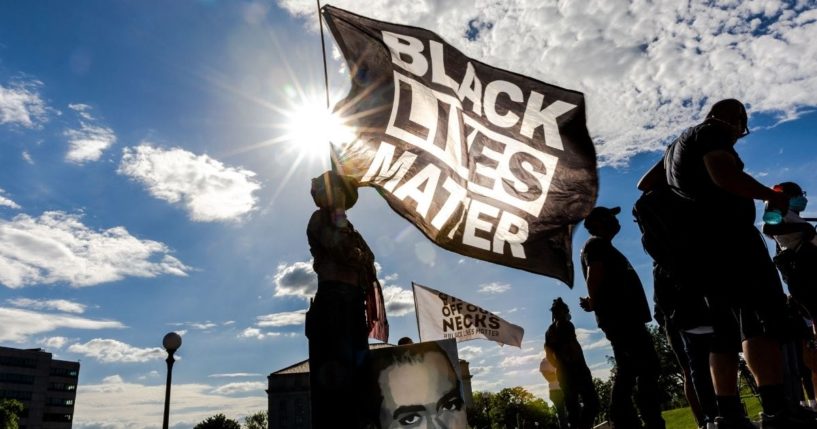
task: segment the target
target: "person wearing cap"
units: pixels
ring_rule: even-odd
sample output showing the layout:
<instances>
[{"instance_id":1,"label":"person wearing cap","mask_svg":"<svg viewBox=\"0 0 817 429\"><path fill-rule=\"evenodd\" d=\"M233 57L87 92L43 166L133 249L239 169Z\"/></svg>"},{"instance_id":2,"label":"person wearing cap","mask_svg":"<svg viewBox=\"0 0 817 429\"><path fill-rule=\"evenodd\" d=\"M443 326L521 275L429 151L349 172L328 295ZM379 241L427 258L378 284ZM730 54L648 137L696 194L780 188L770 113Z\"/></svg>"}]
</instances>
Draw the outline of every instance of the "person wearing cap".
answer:
<instances>
[{"instance_id":1,"label":"person wearing cap","mask_svg":"<svg viewBox=\"0 0 817 429\"><path fill-rule=\"evenodd\" d=\"M612 240L621 229L616 216L621 211L619 207L608 208L599 206L594 208L585 219L584 224L590 235L581 252L581 262L589 296L581 299L580 303L584 311L594 311L598 324L611 344L616 364L616 371L611 395L610 416L613 427L617 429L640 428L642 419L647 429L665 429L665 423L661 415L658 384L659 362L650 334L645 324L652 319L641 281L626 257L613 246ZM637 384L636 402L640 417L633 406L633 391Z\"/></svg>"},{"instance_id":2,"label":"person wearing cap","mask_svg":"<svg viewBox=\"0 0 817 429\"><path fill-rule=\"evenodd\" d=\"M567 418L565 419L563 414L559 414L561 428L567 427L569 421L569 428L586 429L591 429L599 410L599 400L593 382L591 373L587 365L572 322L569 308L560 297L553 301L551 309L552 315L552 324L548 327L545 337L545 357L556 369L558 380L557 386L561 387ZM557 407L558 393L551 392L551 398ZM554 385L551 381L550 388L554 390ZM547 379L547 375L543 370L543 374ZM542 366L546 363L543 359Z\"/></svg>"},{"instance_id":3,"label":"person wearing cap","mask_svg":"<svg viewBox=\"0 0 817 429\"><path fill-rule=\"evenodd\" d=\"M781 343L785 335L785 293L762 237L754 224L756 216L754 200L766 201L769 207L787 212L789 198L760 183L744 171L744 165L734 147L739 139L749 134L747 113L742 103L734 99L725 99L714 103L703 122L687 129L670 144L663 159L644 176L644 188L648 189L664 181L674 193L690 202L694 209L690 215L676 221L679 227L696 235L691 241L702 245L686 249L675 276L687 293L705 295L711 311L714 334L710 365L719 413L716 424L719 429L750 429L754 427L744 414L737 385L738 353L742 351L759 387L762 407L761 427L765 429L788 428L817 428L817 419L803 410L786 404L784 396Z\"/></svg>"},{"instance_id":4,"label":"person wearing cap","mask_svg":"<svg viewBox=\"0 0 817 429\"><path fill-rule=\"evenodd\" d=\"M360 408L356 402L361 395L363 366L368 350L368 337L384 330L387 336L387 325L382 307L382 292L376 277L373 252L346 217L346 211L354 205L358 196L354 180L329 171L312 180L311 194L318 209L311 216L307 229L307 237L313 259L313 268L318 278L318 289L306 315L305 332L309 340L310 388L312 427L320 429L337 427L337 416L345 416L346 427L354 428L360 426L361 417L353 414Z\"/></svg>"}]
</instances>

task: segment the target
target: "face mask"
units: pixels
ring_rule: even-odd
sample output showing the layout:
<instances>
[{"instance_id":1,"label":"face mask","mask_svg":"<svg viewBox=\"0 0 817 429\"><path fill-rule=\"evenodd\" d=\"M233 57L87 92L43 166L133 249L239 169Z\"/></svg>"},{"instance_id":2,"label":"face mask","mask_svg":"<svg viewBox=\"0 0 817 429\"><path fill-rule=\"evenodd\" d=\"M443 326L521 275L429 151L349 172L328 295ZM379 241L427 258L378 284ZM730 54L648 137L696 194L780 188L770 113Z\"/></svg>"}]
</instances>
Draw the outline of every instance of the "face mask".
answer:
<instances>
[{"instance_id":1,"label":"face mask","mask_svg":"<svg viewBox=\"0 0 817 429\"><path fill-rule=\"evenodd\" d=\"M808 200L805 196L800 195L796 197L791 198L789 204L789 209L796 212L802 212L806 208Z\"/></svg>"}]
</instances>

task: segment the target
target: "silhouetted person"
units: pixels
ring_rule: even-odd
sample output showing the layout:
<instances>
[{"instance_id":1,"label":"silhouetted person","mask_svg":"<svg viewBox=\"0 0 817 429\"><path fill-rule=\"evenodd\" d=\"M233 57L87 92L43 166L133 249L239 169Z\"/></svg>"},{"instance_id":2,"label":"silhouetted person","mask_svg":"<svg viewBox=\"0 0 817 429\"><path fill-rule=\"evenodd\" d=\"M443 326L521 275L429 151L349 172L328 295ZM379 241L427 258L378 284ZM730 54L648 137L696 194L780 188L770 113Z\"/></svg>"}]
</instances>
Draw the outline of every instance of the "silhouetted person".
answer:
<instances>
[{"instance_id":1,"label":"silhouetted person","mask_svg":"<svg viewBox=\"0 0 817 429\"><path fill-rule=\"evenodd\" d=\"M791 182L785 182L774 186L773 189L787 197L789 201L789 209L779 224L764 224L762 228L763 233L775 240L778 249L777 264L792 296L807 310L812 318L817 316L817 234L814 227L800 216L801 212L805 210L808 202L806 194L798 184Z\"/></svg>"},{"instance_id":2,"label":"silhouetted person","mask_svg":"<svg viewBox=\"0 0 817 429\"><path fill-rule=\"evenodd\" d=\"M541 361L539 370L545 379L548 385L548 390L549 398L552 403L557 415L559 423L559 429L569 429L568 420L565 405L565 397L558 378L557 368L558 362L553 351L544 346L545 355Z\"/></svg>"},{"instance_id":3,"label":"silhouetted person","mask_svg":"<svg viewBox=\"0 0 817 429\"><path fill-rule=\"evenodd\" d=\"M305 330L309 341L309 350L312 424L315 429L336 428L339 424L339 418L343 418L342 426L353 428L359 427L358 402L361 392L362 365L368 350L368 337L377 316L370 306L377 304L379 289L375 274L373 254L363 239L347 219L345 211L353 206L357 199L357 191L353 181L330 171L312 180L311 194L319 209L313 213L306 231L314 262L313 267L318 277L318 289L307 314Z\"/></svg>"},{"instance_id":4,"label":"silhouetted person","mask_svg":"<svg viewBox=\"0 0 817 429\"><path fill-rule=\"evenodd\" d=\"M569 307L560 298L556 298L553 302L551 309L552 315L552 323L547 330L545 343L546 357L550 358L557 370L557 374L560 386L564 395L564 403L570 428L587 429L592 428L599 409L599 401L593 382L591 373L587 365L580 345L577 339L574 326L571 322ZM560 423L564 423L560 415Z\"/></svg>"},{"instance_id":5,"label":"silhouetted person","mask_svg":"<svg viewBox=\"0 0 817 429\"><path fill-rule=\"evenodd\" d=\"M668 271L656 263L653 270L654 276L654 285L655 319L666 335L669 344L683 373L684 393L693 414L700 429L706 429L710 425L714 427L715 420L718 415L716 399L709 369L709 359L713 331L708 307L704 298L694 294L685 294L673 279Z\"/></svg>"},{"instance_id":6,"label":"silhouetted person","mask_svg":"<svg viewBox=\"0 0 817 429\"><path fill-rule=\"evenodd\" d=\"M616 363L616 372L611 395L610 416L614 429L640 428L641 424L638 414L633 406L633 389L637 386L636 403L647 429L663 429L665 425L659 405L659 392L657 383L659 372L659 362L649 333L645 324L651 320L650 310L640 279L625 256L613 246L612 240L621 228L616 216L620 212L620 208L595 207L585 219L584 225L591 235L581 252L581 263L590 298L582 298L581 304L584 311L594 311L599 326L611 343Z\"/></svg>"},{"instance_id":7,"label":"silhouetted person","mask_svg":"<svg viewBox=\"0 0 817 429\"><path fill-rule=\"evenodd\" d=\"M669 344L683 373L685 395L699 428L713 427L718 413L714 389L709 369L709 355L711 350L713 331L709 308L703 295L699 293L689 293L673 275L672 270L655 260L653 266L653 283L654 287L655 319L666 335ZM638 189L643 192L671 192L664 178L650 182L647 174L638 182ZM643 234L655 234L657 231L650 231L649 226L640 224ZM639 222L651 222L639 215L637 205L634 211ZM642 240L646 252L650 253L647 242ZM676 267L671 262L670 267Z\"/></svg>"},{"instance_id":8,"label":"silhouetted person","mask_svg":"<svg viewBox=\"0 0 817 429\"><path fill-rule=\"evenodd\" d=\"M645 177L646 182L657 183L664 179L676 194L690 202L695 209L678 226L694 235L700 246L685 251L688 256L677 262L684 276L677 279L687 283L689 293L702 293L707 297L713 319L714 339L710 363L720 416L717 421L717 428L754 428L744 415L737 389L738 357L742 342L744 355L759 386L763 412L761 416L763 429L782 428L796 429L817 427L812 417L802 415L802 410L787 410L784 398L782 359L780 341L785 324L785 296L762 237L754 226L755 216L754 200L766 200L773 207L785 212L788 204L787 198L760 183L743 171L744 165L734 147L738 140L748 134L748 118L743 104L733 98L715 103L703 122L686 130L670 145L663 160L650 170Z\"/></svg>"}]
</instances>

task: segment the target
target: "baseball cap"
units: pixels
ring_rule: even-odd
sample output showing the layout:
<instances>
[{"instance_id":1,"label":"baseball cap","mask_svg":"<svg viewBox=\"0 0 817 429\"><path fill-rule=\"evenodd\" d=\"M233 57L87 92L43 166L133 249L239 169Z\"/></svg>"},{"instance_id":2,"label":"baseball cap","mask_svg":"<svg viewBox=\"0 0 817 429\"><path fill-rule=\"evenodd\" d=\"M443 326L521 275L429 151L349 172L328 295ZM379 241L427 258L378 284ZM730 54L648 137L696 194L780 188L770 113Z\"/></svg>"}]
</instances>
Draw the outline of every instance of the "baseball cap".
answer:
<instances>
[{"instance_id":1,"label":"baseball cap","mask_svg":"<svg viewBox=\"0 0 817 429\"><path fill-rule=\"evenodd\" d=\"M617 215L621 212L621 208L617 206L615 207L609 208L601 206L596 206L598 207L593 208L590 213L586 216L585 221L585 226L596 224L600 221L607 218Z\"/></svg>"}]
</instances>

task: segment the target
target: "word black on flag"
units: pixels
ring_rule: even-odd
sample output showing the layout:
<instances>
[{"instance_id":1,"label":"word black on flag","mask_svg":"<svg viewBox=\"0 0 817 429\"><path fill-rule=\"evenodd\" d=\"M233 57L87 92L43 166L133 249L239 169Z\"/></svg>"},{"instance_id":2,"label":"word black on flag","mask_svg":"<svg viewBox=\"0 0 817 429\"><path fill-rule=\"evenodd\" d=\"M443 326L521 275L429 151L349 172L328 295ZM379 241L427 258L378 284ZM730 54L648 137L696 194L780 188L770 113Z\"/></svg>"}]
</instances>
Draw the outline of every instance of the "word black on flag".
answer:
<instances>
[{"instance_id":1,"label":"word black on flag","mask_svg":"<svg viewBox=\"0 0 817 429\"><path fill-rule=\"evenodd\" d=\"M468 57L428 30L376 21L327 5L322 12L347 62L352 82L349 95L335 106L336 114L357 130L356 139L336 149L335 163L342 172L359 180L362 185L376 187L395 211L410 221L438 245L464 255L561 279L572 288L573 274L571 243L573 227L595 206L597 183L595 152L585 124L585 106L583 94L483 64Z\"/></svg>"}]
</instances>

